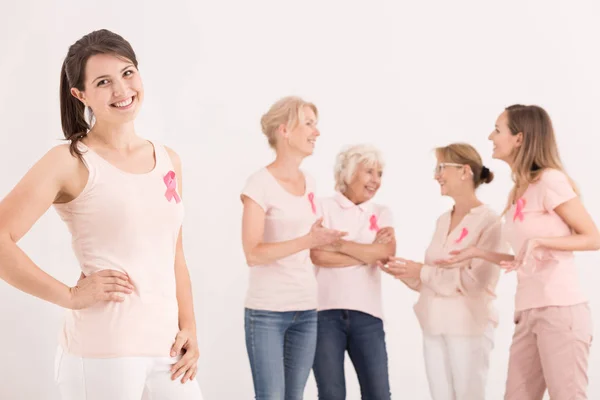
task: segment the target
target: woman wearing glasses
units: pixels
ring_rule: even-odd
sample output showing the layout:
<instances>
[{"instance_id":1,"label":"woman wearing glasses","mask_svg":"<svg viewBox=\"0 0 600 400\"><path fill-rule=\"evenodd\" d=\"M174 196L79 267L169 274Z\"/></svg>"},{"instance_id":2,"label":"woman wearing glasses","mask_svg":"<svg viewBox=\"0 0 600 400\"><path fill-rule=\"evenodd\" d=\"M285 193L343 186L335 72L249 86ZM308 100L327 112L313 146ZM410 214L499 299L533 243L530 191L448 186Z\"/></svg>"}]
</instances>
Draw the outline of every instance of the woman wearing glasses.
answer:
<instances>
[{"instance_id":1,"label":"woman wearing glasses","mask_svg":"<svg viewBox=\"0 0 600 400\"><path fill-rule=\"evenodd\" d=\"M433 265L435 261L446 258L454 251L472 246L502 252L501 227L500 218L477 198L476 189L483 183L490 183L494 176L482 163L481 157L473 147L467 144L452 144L436 149L437 164L434 177L439 183L442 195L451 197L454 201L454 207L439 217L431 243L426 251L424 264L392 256L386 265L380 265L382 270L401 280L420 294L415 311L423 331L425 365L431 394L434 400L484 399L489 360L489 355L493 347L493 332L497 323L497 317L493 305L495 287L499 277L499 266L480 259L439 267Z\"/></svg>"}]
</instances>

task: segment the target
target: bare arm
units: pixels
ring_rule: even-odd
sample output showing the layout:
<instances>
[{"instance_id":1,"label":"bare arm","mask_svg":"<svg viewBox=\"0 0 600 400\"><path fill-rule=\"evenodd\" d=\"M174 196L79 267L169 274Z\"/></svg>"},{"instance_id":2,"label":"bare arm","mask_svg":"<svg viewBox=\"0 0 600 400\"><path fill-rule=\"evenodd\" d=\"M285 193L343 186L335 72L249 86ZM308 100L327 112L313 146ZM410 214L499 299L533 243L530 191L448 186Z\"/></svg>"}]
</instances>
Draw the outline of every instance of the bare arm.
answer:
<instances>
[{"instance_id":1,"label":"bare arm","mask_svg":"<svg viewBox=\"0 0 600 400\"><path fill-rule=\"evenodd\" d=\"M180 330L189 330L195 334L196 328L191 281L183 249L182 229L180 229L176 246L175 265L176 293L179 311L179 326ZM178 191L181 198L183 198L182 173L181 161L178 155L172 150L167 148L169 155L174 166L178 182Z\"/></svg>"},{"instance_id":2,"label":"bare arm","mask_svg":"<svg viewBox=\"0 0 600 400\"><path fill-rule=\"evenodd\" d=\"M600 249L600 234L596 225L578 197L576 197L557 206L554 210L572 229L574 233L571 235L562 237L536 238L537 246L561 251L587 251Z\"/></svg>"},{"instance_id":3,"label":"bare arm","mask_svg":"<svg viewBox=\"0 0 600 400\"><path fill-rule=\"evenodd\" d=\"M310 254L313 264L320 267L333 268L345 267L358 265L362 264L362 261L342 253L337 252L333 252L322 250L316 249L312 249Z\"/></svg>"},{"instance_id":4,"label":"bare arm","mask_svg":"<svg viewBox=\"0 0 600 400\"><path fill-rule=\"evenodd\" d=\"M310 232L297 238L285 241L268 243L263 242L264 234L265 212L258 203L247 196L242 196L244 207L242 222L242 243L248 266L264 265L307 249L331 243L339 239L346 234L335 230L324 228L320 218L312 227Z\"/></svg>"},{"instance_id":5,"label":"bare arm","mask_svg":"<svg viewBox=\"0 0 600 400\"><path fill-rule=\"evenodd\" d=\"M384 244L380 243L362 244L345 240L341 240L335 245L340 253L345 254L351 257L359 260L368 265L374 265L377 261L386 260L396 252L396 243L395 238L388 243Z\"/></svg>"},{"instance_id":6,"label":"bare arm","mask_svg":"<svg viewBox=\"0 0 600 400\"><path fill-rule=\"evenodd\" d=\"M330 267L334 268L339 267L345 267L363 264L364 266L364 261L339 251L340 243L338 243L331 245L311 250L311 259L315 265L323 267ZM393 250L395 254L395 235L393 227L385 227L377 232L376 236L373 243L380 244L392 244L394 241Z\"/></svg>"},{"instance_id":7,"label":"bare arm","mask_svg":"<svg viewBox=\"0 0 600 400\"><path fill-rule=\"evenodd\" d=\"M52 149L37 162L7 196L0 203L0 278L22 291L60 306L68 308L72 306L71 291L69 287L43 271L18 247L17 243L30 229L33 225L48 209L55 201L69 197L68 193L75 190L74 183L81 182L81 174L87 174L87 170L81 171L80 162L69 154L68 146L60 146Z\"/></svg>"}]
</instances>

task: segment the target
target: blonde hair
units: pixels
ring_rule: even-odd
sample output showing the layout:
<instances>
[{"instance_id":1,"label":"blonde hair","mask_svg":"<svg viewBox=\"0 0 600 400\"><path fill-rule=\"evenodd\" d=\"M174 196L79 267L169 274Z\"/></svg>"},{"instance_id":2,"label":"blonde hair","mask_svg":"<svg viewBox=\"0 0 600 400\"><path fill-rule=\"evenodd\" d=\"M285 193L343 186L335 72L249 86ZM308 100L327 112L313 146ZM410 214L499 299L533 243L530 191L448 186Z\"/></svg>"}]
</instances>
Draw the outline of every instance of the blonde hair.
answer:
<instances>
[{"instance_id":1,"label":"blonde hair","mask_svg":"<svg viewBox=\"0 0 600 400\"><path fill-rule=\"evenodd\" d=\"M382 156L379 150L372 145L364 144L350 146L344 149L337 155L334 170L335 186L335 190L344 193L355 174L358 164L363 163L367 165L373 165L378 164L383 170L384 164Z\"/></svg>"},{"instance_id":2,"label":"blonde hair","mask_svg":"<svg viewBox=\"0 0 600 400\"><path fill-rule=\"evenodd\" d=\"M522 145L514 150L514 160L512 164L512 177L514 184L510 194L505 212L515 200L517 189L525 184L531 184L538 180L545 169L556 169L565 173L559 154L552 123L548 113L541 107L534 105L524 105L516 104L506 108L508 127L512 135L523 134ZM575 192L579 194L575 183L567 176Z\"/></svg>"},{"instance_id":3,"label":"blonde hair","mask_svg":"<svg viewBox=\"0 0 600 400\"><path fill-rule=\"evenodd\" d=\"M449 162L466 165L469 165L473 173L473 179L474 187L477 188L483 183L487 184L493 181L494 175L491 171L484 166L480 155L474 147L465 143L454 143L447 146L439 147L435 149L437 158L445 162Z\"/></svg>"},{"instance_id":4,"label":"blonde hair","mask_svg":"<svg viewBox=\"0 0 600 400\"><path fill-rule=\"evenodd\" d=\"M296 96L287 96L275 102L265 114L261 117L261 125L262 131L267 138L271 148L276 148L277 140L277 131L281 125L285 125L290 129L294 129L304 116L304 107L309 107L318 119L318 111L316 107L313 103L307 102Z\"/></svg>"}]
</instances>

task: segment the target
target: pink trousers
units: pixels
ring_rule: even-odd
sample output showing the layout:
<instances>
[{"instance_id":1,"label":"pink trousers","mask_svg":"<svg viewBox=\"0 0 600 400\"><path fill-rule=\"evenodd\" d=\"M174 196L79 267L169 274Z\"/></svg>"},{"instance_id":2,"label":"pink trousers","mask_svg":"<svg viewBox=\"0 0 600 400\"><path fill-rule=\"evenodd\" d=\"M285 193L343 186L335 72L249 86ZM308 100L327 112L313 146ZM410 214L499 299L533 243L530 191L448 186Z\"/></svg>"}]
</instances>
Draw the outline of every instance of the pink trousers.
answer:
<instances>
[{"instance_id":1,"label":"pink trousers","mask_svg":"<svg viewBox=\"0 0 600 400\"><path fill-rule=\"evenodd\" d=\"M587 303L572 306L546 307L520 311L515 314L515 331L511 347L505 400L542 400L547 387L551 400L583 400L588 399L586 392L588 384L587 369L593 330L591 313Z\"/></svg>"}]
</instances>

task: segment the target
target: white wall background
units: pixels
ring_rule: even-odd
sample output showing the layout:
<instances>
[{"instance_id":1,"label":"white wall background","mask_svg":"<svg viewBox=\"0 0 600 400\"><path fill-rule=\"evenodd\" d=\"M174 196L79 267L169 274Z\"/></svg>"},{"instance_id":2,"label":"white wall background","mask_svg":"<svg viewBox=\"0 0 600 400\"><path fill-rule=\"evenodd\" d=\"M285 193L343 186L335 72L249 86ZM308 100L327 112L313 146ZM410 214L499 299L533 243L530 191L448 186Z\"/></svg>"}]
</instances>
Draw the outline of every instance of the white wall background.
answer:
<instances>
[{"instance_id":1,"label":"white wall background","mask_svg":"<svg viewBox=\"0 0 600 400\"><path fill-rule=\"evenodd\" d=\"M440 197L432 176L432 147L463 140L475 144L498 179L481 190L481 198L500 212L511 184L507 167L490 159L491 147L486 138L503 107L516 102L541 104L553 117L562 156L568 170L583 190L585 204L599 223L600 193L598 186L598 116L600 112L599 3L592 0L572 1L385 1L183 1L155 2L106 0L101 2L24 0L0 4L0 196L4 196L35 161L61 138L58 98L59 70L68 45L93 29L110 28L129 40L138 54L147 97L137 125L140 134L173 146L183 158L186 202L185 247L193 281L201 351L199 378L207 400L253 399L251 377L244 344L243 305L247 274L240 243L241 206L238 194L248 174L271 160L272 154L258 127L261 114L280 96L296 93L316 103L321 110L321 134L315 155L303 166L318 178L320 194L331 193L333 157L343 145L368 141L382 147L388 163L378 201L391 206L395 213L399 256L420 259L431 235L435 218L450 205ZM0 399L59 399L53 383L53 362L62 313L59 308L23 294L0 281ZM385 279L384 293L392 390L394 399L429 399L421 350L421 334L411 308L416 296L396 281ZM53 210L48 211L19 244L46 271L72 285L79 274L67 230ZM488 400L501 400L506 373L515 283L515 274L503 276L498 289L501 320L489 375ZM581 276L596 318L600 318L599 254L579 254ZM590 399L600 398L600 351L594 347L590 362ZM348 399L359 399L358 384L352 369L347 367ZM304 398L317 399L316 386L311 376Z\"/></svg>"}]
</instances>

